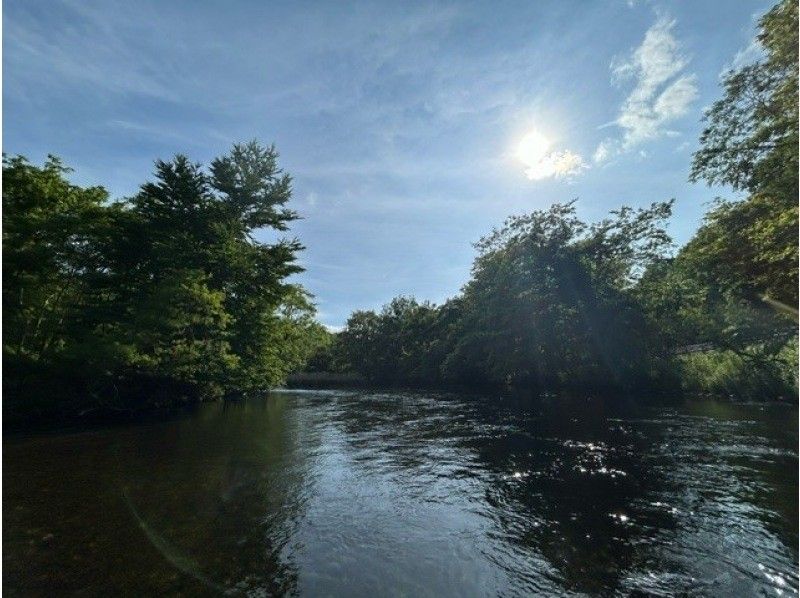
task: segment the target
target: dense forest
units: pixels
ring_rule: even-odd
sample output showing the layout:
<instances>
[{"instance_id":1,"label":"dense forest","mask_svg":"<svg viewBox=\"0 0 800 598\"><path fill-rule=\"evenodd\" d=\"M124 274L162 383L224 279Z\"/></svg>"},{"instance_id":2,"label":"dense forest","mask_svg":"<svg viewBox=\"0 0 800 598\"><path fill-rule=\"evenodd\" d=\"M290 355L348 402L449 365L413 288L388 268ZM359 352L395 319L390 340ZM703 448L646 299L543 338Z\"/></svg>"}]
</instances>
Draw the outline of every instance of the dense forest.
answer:
<instances>
[{"instance_id":1,"label":"dense forest","mask_svg":"<svg viewBox=\"0 0 800 598\"><path fill-rule=\"evenodd\" d=\"M266 243L255 240L256 230L286 231L297 216L288 206L292 179L279 168L277 150L254 142L236 146L205 168L181 155L156 163L154 181L144 183L134 197L112 202L103 187L82 188L68 182L69 170L54 156L38 167L20 156L3 156L3 311L4 413L12 418L52 417L164 405L260 392L283 382L292 371L355 372L377 384L461 384L517 387L531 391L694 391L762 398L797 396L798 215L798 18L796 2L782 1L761 19L759 37L764 57L725 75L722 96L706 113L704 130L690 170L690 180L726 185L743 198L716 201L692 240L676 252L666 228L673 202L656 202L645 208L621 207L599 223L580 220L574 203L555 203L551 208L513 217L478 241L471 277L458 295L439 306L399 296L381 310L353 312L342 332L333 335L315 321L312 297L290 277L301 270L295 260L302 244L293 237Z\"/></svg>"}]
</instances>

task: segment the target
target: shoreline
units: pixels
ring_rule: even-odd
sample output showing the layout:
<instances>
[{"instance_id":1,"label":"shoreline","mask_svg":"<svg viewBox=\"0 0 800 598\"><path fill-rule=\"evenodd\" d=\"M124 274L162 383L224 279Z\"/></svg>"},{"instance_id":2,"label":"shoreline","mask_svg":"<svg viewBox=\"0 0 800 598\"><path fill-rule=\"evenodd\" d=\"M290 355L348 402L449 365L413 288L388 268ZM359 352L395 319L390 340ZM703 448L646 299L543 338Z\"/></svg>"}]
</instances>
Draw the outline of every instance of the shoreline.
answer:
<instances>
[{"instance_id":1,"label":"shoreline","mask_svg":"<svg viewBox=\"0 0 800 598\"><path fill-rule=\"evenodd\" d=\"M216 399L163 406L146 406L135 409L93 408L81 414L41 414L35 417L22 417L3 413L3 438L23 436L78 433L101 429L142 425L182 418L209 404L236 405L267 397L273 393L303 391L344 391L398 394L408 393L455 394L478 401L491 400L513 404L535 403L549 413L554 408L562 409L567 413L588 409L596 413L597 409L610 414L633 409L665 407L703 401L710 401L729 404L798 407L797 401L778 399L757 401L707 393L675 392L664 391L647 393L579 393L564 391L553 391L534 394L529 391L487 386L481 387L450 384L429 385L415 384L377 384L360 377L349 376L340 378L332 377L326 383L317 377L316 384L300 385L298 378L287 380L286 384L252 396Z\"/></svg>"}]
</instances>

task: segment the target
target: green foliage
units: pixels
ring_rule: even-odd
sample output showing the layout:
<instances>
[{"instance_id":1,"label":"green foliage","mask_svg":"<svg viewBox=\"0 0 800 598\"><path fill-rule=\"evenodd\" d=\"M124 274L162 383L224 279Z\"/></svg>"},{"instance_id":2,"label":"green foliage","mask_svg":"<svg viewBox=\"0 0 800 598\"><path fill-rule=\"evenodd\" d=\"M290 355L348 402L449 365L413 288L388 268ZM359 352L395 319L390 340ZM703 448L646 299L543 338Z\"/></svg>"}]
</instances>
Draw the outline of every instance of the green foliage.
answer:
<instances>
[{"instance_id":1,"label":"green foliage","mask_svg":"<svg viewBox=\"0 0 800 598\"><path fill-rule=\"evenodd\" d=\"M19 157L3 158L3 323L4 385L18 407L22 396L39 413L56 403L63 414L100 404L126 405L126 398L160 404L182 397L201 399L268 388L295 371L357 371L370 381L394 384L471 383L520 386L531 389L627 390L667 386L680 371L685 389L749 397L784 396L797 392L798 212L798 4L783 0L761 19L759 36L764 58L725 75L724 96L710 107L689 178L750 193L742 202L717 201L694 238L673 257L665 226L673 202L655 203L644 209L622 208L594 225L578 219L573 202L511 218L478 242L471 278L458 296L439 306L400 296L379 311L356 311L341 334L332 335L316 322L310 295L287 279L301 270L294 259L303 246L294 238L265 243L254 240L257 230L286 231L297 215L286 206L291 196L291 178L279 169L276 150L253 142L236 146L205 169L184 156L156 163L155 178L130 199L110 204L103 188L80 188L66 181L68 170L53 156L40 168ZM716 350L674 358L686 346L701 342Z\"/></svg>"},{"instance_id":2,"label":"green foliage","mask_svg":"<svg viewBox=\"0 0 800 598\"><path fill-rule=\"evenodd\" d=\"M709 305L712 299L709 295L709 288L699 282L685 266L683 261L670 258L654 261L646 270L634 288L633 292L651 325L658 328L664 343L668 348L673 349L682 345L710 342L711 331L719 327L709 317Z\"/></svg>"},{"instance_id":3,"label":"green foliage","mask_svg":"<svg viewBox=\"0 0 800 598\"><path fill-rule=\"evenodd\" d=\"M664 253L670 242L661 224L670 215L670 201L642 210L621 209L602 222L590 225L578 220L572 203L509 219L502 228L479 241L472 277L461 295L439 307L407 298L396 298L379 313L368 311L354 312L337 341L346 360L367 379L390 383L456 382L522 386L544 390L579 386L585 389L629 388L651 383L662 374L657 359L663 346L657 329L649 325L632 289L641 272Z\"/></svg>"},{"instance_id":4,"label":"green foliage","mask_svg":"<svg viewBox=\"0 0 800 598\"><path fill-rule=\"evenodd\" d=\"M673 259L654 265L641 280L637 291L650 320L661 328L670 347L703 343L717 348L713 352L684 355L678 360L685 389L753 399L796 395L797 361L790 348L797 345L798 258L797 13L797 3L781 2L761 19L759 40L765 51L764 59L728 74L724 80L725 94L706 114L708 126L701 136L701 148L695 155L691 179L724 184L752 193L747 199L735 202L717 200L693 239Z\"/></svg>"},{"instance_id":5,"label":"green foliage","mask_svg":"<svg viewBox=\"0 0 800 598\"><path fill-rule=\"evenodd\" d=\"M113 330L114 337L107 338L107 342L126 344L130 351L123 362L125 366L161 377L191 382L197 385L203 393L212 396L222 395L240 360L231 353L227 330L231 317L224 309L224 293L208 288L208 276L201 271L186 271L174 274L158 282L133 314L130 322L120 330Z\"/></svg>"},{"instance_id":6,"label":"green foliage","mask_svg":"<svg viewBox=\"0 0 800 598\"><path fill-rule=\"evenodd\" d=\"M798 299L798 208L796 195L793 205L787 207L766 194L757 194L742 202L720 202L706 215L704 224L683 251L681 257L705 283L718 289L720 293L726 293L757 302L763 294L791 306L796 306Z\"/></svg>"},{"instance_id":7,"label":"green foliage","mask_svg":"<svg viewBox=\"0 0 800 598\"><path fill-rule=\"evenodd\" d=\"M3 306L4 352L36 359L62 348L65 323L73 319L79 310L86 292L86 281L83 275L93 262L92 240L106 224L103 204L108 196L102 188L82 189L67 182L63 176L70 171L51 155L42 168L35 167L21 157L3 157Z\"/></svg>"},{"instance_id":8,"label":"green foliage","mask_svg":"<svg viewBox=\"0 0 800 598\"><path fill-rule=\"evenodd\" d=\"M797 374L798 348L797 338L793 338L775 354L771 351L765 352L762 346L753 345L740 352L722 350L684 355L679 358L681 378L684 387L688 392L725 396L742 400L768 400L796 398L798 393L798 378Z\"/></svg>"},{"instance_id":9,"label":"green foliage","mask_svg":"<svg viewBox=\"0 0 800 598\"><path fill-rule=\"evenodd\" d=\"M66 181L67 170L52 156L40 169L21 157L3 158L3 250L5 255L3 295L4 355L19 372L36 371L38 379L63 377L68 370L74 371L76 393L119 397L121 387L171 388L177 394L209 399L228 392L264 389L280 382L309 357L328 335L313 319L314 307L304 289L286 282L287 277L301 270L294 257L302 247L295 239L262 244L254 239L254 231L265 228L284 231L297 215L284 206L291 196L291 179L278 168L276 150L250 142L213 161L209 171L179 155L170 161L156 161L155 181L143 184L136 197L112 204L103 188L80 188ZM13 376L4 381L21 396L35 380ZM134 401L152 402L145 392Z\"/></svg>"},{"instance_id":10,"label":"green foliage","mask_svg":"<svg viewBox=\"0 0 800 598\"><path fill-rule=\"evenodd\" d=\"M795 200L797 196L798 94L798 5L793 0L782 0L760 20L758 39L766 54L763 59L727 73L723 82L725 96L713 104L706 114L707 126L700 137L701 147L695 155L690 179L726 184L755 193L762 192Z\"/></svg>"},{"instance_id":11,"label":"green foliage","mask_svg":"<svg viewBox=\"0 0 800 598\"><path fill-rule=\"evenodd\" d=\"M479 375L489 381L547 389L572 386L621 388L646 383L656 374L654 366L661 344L656 330L650 328L630 289L640 272L665 251L670 242L661 225L670 212L670 201L637 211L624 208L598 224L588 225L576 218L574 204L556 204L548 210L509 219L503 227L480 241L472 278L464 290L461 332L443 367L447 376L459 379Z\"/></svg>"},{"instance_id":12,"label":"green foliage","mask_svg":"<svg viewBox=\"0 0 800 598\"><path fill-rule=\"evenodd\" d=\"M302 369L312 356L331 343L330 333L314 319L315 311L309 294L298 285L291 285L280 306L272 324L270 333L267 337L267 346L262 355L266 358L267 366L272 368L272 378L279 381L284 381L289 373Z\"/></svg>"},{"instance_id":13,"label":"green foliage","mask_svg":"<svg viewBox=\"0 0 800 598\"><path fill-rule=\"evenodd\" d=\"M337 340L344 359L368 379L392 384L432 382L438 378L436 351L439 341L437 308L429 303L419 303L413 298L399 297L394 299L378 313L371 311L357 311L349 318L346 327Z\"/></svg>"},{"instance_id":14,"label":"green foliage","mask_svg":"<svg viewBox=\"0 0 800 598\"><path fill-rule=\"evenodd\" d=\"M691 243L675 257L652 265L636 286L635 293L651 324L659 328L664 343L671 350L677 350L686 345L707 344L733 351L744 351L755 342L761 343L762 351L776 353L788 337L796 331L795 321L763 302L753 302L711 283L707 271L700 269L690 252L692 248Z\"/></svg>"},{"instance_id":15,"label":"green foliage","mask_svg":"<svg viewBox=\"0 0 800 598\"><path fill-rule=\"evenodd\" d=\"M727 74L724 80L725 96L713 104L706 115L707 126L700 137L701 147L695 155L690 176L692 181L704 180L711 184L727 184L738 190L750 191L750 197L740 202L719 202L707 216L704 225L686 251L699 271L705 272L715 286L751 299L758 295L764 295L796 309L798 296L798 2L782 0L761 19L758 40L765 51L763 59Z\"/></svg>"},{"instance_id":16,"label":"green foliage","mask_svg":"<svg viewBox=\"0 0 800 598\"><path fill-rule=\"evenodd\" d=\"M315 337L316 345L311 355L303 366L302 371L309 373L326 373L337 374L347 372L351 369L349 363L345 360L341 346L341 341L338 334L330 332L323 327L320 331L319 336Z\"/></svg>"}]
</instances>

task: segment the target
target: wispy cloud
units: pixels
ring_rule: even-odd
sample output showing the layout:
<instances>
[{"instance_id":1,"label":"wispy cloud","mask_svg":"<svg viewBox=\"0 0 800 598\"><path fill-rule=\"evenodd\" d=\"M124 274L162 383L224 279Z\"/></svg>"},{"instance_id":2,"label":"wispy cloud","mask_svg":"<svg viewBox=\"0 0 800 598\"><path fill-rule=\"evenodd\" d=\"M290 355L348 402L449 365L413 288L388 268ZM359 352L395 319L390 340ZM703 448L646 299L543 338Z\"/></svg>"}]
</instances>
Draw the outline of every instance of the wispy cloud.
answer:
<instances>
[{"instance_id":1,"label":"wispy cloud","mask_svg":"<svg viewBox=\"0 0 800 598\"><path fill-rule=\"evenodd\" d=\"M662 16L646 33L643 42L630 56L612 61L611 69L613 80L621 83L632 81L635 85L622 105L619 115L613 124L623 130L621 136L605 138L598 146L593 155L594 162L603 162L618 154L626 152L649 140L675 133L667 128L668 124L686 114L691 104L697 97L696 75L685 72L690 61L683 52L680 44L673 34L675 21Z\"/></svg>"},{"instance_id":2,"label":"wispy cloud","mask_svg":"<svg viewBox=\"0 0 800 598\"><path fill-rule=\"evenodd\" d=\"M205 163L234 141L258 138L281 149L281 166L294 176L294 206L304 217L292 229L308 248L302 256L308 271L298 277L321 300L320 317L328 324L341 324L353 308L373 308L402 292L439 300L455 292L467 277L473 257L470 242L508 214L528 210L563 194L565 181L575 186L570 194L593 197L586 211L610 209L634 182L673 195L685 184L684 138L633 142L649 134L667 136L669 129L694 130L699 124L675 120L695 88L690 70L708 82L750 35L752 7L732 2L710 22L705 8L686 2L677 27L665 20L642 39L657 17L650 16L656 0L616 0L611 3L476 2L398 3L364 0L356 4L264 2L230 3L144 0L115 4L102 0L9 0L4 7L4 137L7 150L38 159L53 151L74 167L77 184L106 184L115 198L132 194L152 172L152 159L181 151ZM519 162L513 152L512 141L536 125L552 138ZM593 167L624 151L632 166L627 177ZM676 36L703 40L703 59L689 65ZM680 168L637 168L641 149ZM631 43L631 49L614 62L614 87L609 86L608 58ZM629 25L648 18L631 42L618 46ZM676 229L685 233L697 223L688 217ZM599 134L594 125L612 120ZM753 55L755 48L742 53L739 62Z\"/></svg>"},{"instance_id":3,"label":"wispy cloud","mask_svg":"<svg viewBox=\"0 0 800 598\"><path fill-rule=\"evenodd\" d=\"M729 71L739 69L744 66L751 64L761 59L765 56L765 51L758 39L753 39L747 46L738 51L730 63L725 66L720 74L721 76L726 74Z\"/></svg>"},{"instance_id":4,"label":"wispy cloud","mask_svg":"<svg viewBox=\"0 0 800 598\"><path fill-rule=\"evenodd\" d=\"M614 153L616 144L614 140L608 139L600 142L598 145L592 157L593 161L596 163L602 163L609 159Z\"/></svg>"}]
</instances>

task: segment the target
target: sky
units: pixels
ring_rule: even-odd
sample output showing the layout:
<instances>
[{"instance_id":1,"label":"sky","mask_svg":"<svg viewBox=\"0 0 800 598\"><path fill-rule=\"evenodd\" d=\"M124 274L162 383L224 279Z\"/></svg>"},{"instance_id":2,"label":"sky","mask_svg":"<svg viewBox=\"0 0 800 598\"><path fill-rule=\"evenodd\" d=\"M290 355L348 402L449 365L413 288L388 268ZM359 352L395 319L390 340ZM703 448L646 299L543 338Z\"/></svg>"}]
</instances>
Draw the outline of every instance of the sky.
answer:
<instances>
[{"instance_id":1,"label":"sky","mask_svg":"<svg viewBox=\"0 0 800 598\"><path fill-rule=\"evenodd\" d=\"M3 7L3 151L40 162L49 154L59 155L72 169L75 184L105 186L115 199L130 196L152 176L154 160L181 153L206 164L238 142L256 139L279 148L281 167L294 178L292 207L302 215L289 232L307 246L299 260L307 270L296 278L314 295L320 321L334 329L342 326L353 309L376 309L399 294L440 303L456 294L468 278L475 251L472 244L507 217L577 198L579 216L595 221L621 205L640 206L672 198L676 201L669 231L679 246L698 228L709 201L732 192L686 181L693 152L697 149L703 109L720 96L720 73L759 56L753 41L757 19L772 3L759 0L664 2L642 0L481 2L340 2L5 0Z\"/></svg>"}]
</instances>

